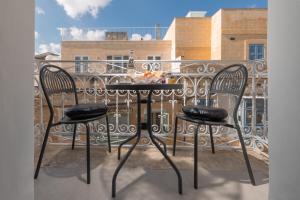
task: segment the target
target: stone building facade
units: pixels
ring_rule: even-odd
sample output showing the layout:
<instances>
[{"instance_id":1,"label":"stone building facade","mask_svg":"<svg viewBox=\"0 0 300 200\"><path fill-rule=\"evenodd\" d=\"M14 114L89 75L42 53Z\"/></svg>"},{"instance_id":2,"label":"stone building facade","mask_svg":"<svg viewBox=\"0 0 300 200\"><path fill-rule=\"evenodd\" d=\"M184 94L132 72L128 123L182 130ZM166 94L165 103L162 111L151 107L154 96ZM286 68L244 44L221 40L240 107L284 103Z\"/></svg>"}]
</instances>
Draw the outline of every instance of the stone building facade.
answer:
<instances>
[{"instance_id":1,"label":"stone building facade","mask_svg":"<svg viewBox=\"0 0 300 200\"><path fill-rule=\"evenodd\" d=\"M99 41L70 40L61 42L61 56L62 60L127 60L131 52L134 52L134 59L139 60L147 60L151 59L166 60L173 60L177 59L186 60L239 60L260 59L265 58L267 47L267 9L221 9L211 16L199 15L194 16L190 13L185 17L179 17L174 19L164 35L160 38L155 38L148 40L129 40L130 36L123 32L109 32L110 36L106 36L103 40ZM168 66L163 70L168 71L172 69ZM125 72L121 70L116 72Z\"/></svg>"}]
</instances>

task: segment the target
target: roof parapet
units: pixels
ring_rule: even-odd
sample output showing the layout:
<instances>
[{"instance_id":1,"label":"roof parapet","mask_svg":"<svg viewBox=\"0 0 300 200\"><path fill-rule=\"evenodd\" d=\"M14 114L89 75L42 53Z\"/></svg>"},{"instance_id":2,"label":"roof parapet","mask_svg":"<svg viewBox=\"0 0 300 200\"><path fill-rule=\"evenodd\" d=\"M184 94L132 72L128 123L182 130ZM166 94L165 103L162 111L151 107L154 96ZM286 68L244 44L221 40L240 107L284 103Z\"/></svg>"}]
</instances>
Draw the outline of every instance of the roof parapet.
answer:
<instances>
[{"instance_id":1,"label":"roof parapet","mask_svg":"<svg viewBox=\"0 0 300 200\"><path fill-rule=\"evenodd\" d=\"M200 17L205 17L207 13L207 11L189 11L186 16L187 18Z\"/></svg>"}]
</instances>

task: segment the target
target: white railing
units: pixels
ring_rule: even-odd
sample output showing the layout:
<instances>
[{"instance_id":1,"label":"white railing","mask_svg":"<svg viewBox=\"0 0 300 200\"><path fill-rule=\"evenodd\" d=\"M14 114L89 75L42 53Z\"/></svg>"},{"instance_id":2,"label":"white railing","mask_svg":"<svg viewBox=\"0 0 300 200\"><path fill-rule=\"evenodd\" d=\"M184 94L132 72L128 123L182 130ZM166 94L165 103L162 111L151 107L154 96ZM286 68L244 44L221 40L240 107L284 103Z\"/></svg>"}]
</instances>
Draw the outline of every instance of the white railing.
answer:
<instances>
[{"instance_id":1,"label":"white railing","mask_svg":"<svg viewBox=\"0 0 300 200\"><path fill-rule=\"evenodd\" d=\"M147 69L163 70L175 77L176 81L184 84L184 90L180 91L158 91L154 92L153 118L154 123L152 127L155 134L168 140L172 138L174 119L177 112L181 111L181 107L185 105L207 103L209 85L212 78L220 69L230 64L237 63L244 64L248 69L249 76L246 91L239 110L239 119L244 131L244 139L248 147L267 155L268 149L268 112L267 108L268 96L268 87L267 66L264 61L199 61L195 60L183 61L164 60L157 62L145 60L135 60L134 63L137 70L141 71ZM87 71L80 73L75 73L75 61L58 61L40 61L36 63L35 85L36 113L35 125L37 142L39 142L44 132L48 111L46 103L41 96L41 90L38 79L38 70L44 63L51 63L62 67L71 73L76 82L80 100L82 102L104 102L110 107L109 112L110 130L113 137L113 141L116 143L134 133L136 129L135 110L136 97L134 91L109 91L105 89L105 84L127 81L129 80L126 73L120 74L112 74L106 69L110 66L114 66L127 63L127 60L119 61L104 60L88 61L83 61L78 64L85 64L87 67ZM238 140L237 135L234 130L229 129L222 127L214 127L213 131L216 139L216 146L220 148L235 148ZM49 142L56 143L61 143L66 141L70 141L73 126L62 126L52 131L52 138ZM93 143L98 144L106 141L106 137L105 124L101 121L93 122ZM183 146L190 141L190 136L192 136L194 125L180 121L178 131L181 136L180 142ZM62 95L53 100L56 105L57 119L61 117L66 106L70 104L70 99L67 95ZM203 126L201 129L201 146L205 146L209 147L209 137L207 127ZM146 137L143 141L146 145L149 141ZM176 70L180 69L180 72L171 72L170 69ZM142 93L142 97L146 97L146 93ZM80 134L77 139L81 141ZM214 103L219 103L217 98ZM257 113L255 116L251 113Z\"/></svg>"}]
</instances>

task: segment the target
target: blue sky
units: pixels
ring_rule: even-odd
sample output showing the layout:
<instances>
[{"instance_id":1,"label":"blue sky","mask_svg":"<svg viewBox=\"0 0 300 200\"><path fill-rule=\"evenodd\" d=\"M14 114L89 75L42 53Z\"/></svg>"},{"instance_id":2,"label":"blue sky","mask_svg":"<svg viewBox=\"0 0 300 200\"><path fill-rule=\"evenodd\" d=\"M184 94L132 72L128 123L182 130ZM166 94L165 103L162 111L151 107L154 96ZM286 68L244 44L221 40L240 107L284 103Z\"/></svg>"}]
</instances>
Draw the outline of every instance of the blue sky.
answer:
<instances>
[{"instance_id":1,"label":"blue sky","mask_svg":"<svg viewBox=\"0 0 300 200\"><path fill-rule=\"evenodd\" d=\"M79 29L93 27L93 28L102 27L153 27L156 23L166 27L170 25L174 17L184 17L189 10L196 10L207 11L208 17L221 8L267 8L267 0L36 0L35 28L36 42L36 52L51 51L59 51L60 37L59 27L75 27Z\"/></svg>"}]
</instances>

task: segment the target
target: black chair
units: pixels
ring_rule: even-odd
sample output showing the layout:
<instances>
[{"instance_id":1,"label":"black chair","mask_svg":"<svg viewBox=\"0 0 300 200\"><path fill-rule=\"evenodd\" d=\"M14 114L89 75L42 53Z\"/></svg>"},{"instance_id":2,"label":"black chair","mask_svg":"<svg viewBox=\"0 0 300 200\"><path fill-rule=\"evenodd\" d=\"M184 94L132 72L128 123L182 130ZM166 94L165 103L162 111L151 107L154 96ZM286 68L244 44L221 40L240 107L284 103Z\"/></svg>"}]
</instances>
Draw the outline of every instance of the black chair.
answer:
<instances>
[{"instance_id":1,"label":"black chair","mask_svg":"<svg viewBox=\"0 0 300 200\"><path fill-rule=\"evenodd\" d=\"M212 95L228 95L234 98L235 102L234 109L230 112L222 108L218 108L210 106L183 106L183 113L176 114L175 122L175 126L173 146L173 156L175 156L176 147L177 131L177 127L178 119L180 119L197 124L194 134L194 188L197 189L198 185L198 175L197 171L198 167L198 130L200 125L205 125L209 126L209 130L212 152L215 153L213 136L212 131L212 126L223 126L236 129L241 145L248 172L252 185L255 185L255 181L249 160L242 135L237 116L238 109L247 83L248 75L247 69L244 65L234 64L223 69L216 74L211 83L208 97L208 101L212 103ZM228 116L233 118L233 123L229 123Z\"/></svg>"},{"instance_id":2,"label":"black chair","mask_svg":"<svg viewBox=\"0 0 300 200\"><path fill-rule=\"evenodd\" d=\"M59 125L68 124L73 124L74 128L72 144L72 149L74 149L77 124L81 123L86 126L86 148L87 164L87 183L90 184L90 128L88 123L105 117L107 130L109 152L111 152L110 137L108 119L107 114L107 107L104 103L90 104L79 104L75 82L71 76L64 70L58 67L53 65L47 64L42 67L40 71L40 81L44 95L46 99L50 112L50 116L47 127L42 146L37 165L34 177L36 179L38 176L46 145L51 127ZM54 123L54 109L50 99L51 95L64 94L62 93L74 95L75 105L69 108L67 108L62 119L59 121Z\"/></svg>"}]
</instances>

